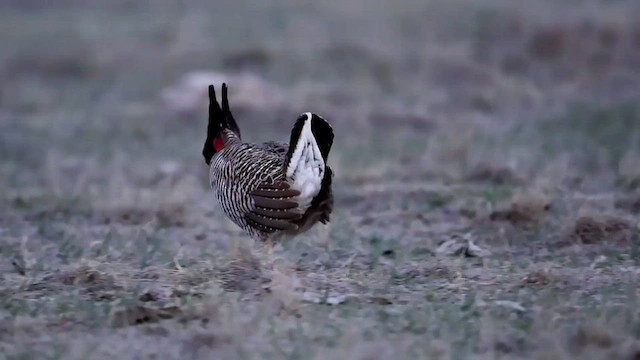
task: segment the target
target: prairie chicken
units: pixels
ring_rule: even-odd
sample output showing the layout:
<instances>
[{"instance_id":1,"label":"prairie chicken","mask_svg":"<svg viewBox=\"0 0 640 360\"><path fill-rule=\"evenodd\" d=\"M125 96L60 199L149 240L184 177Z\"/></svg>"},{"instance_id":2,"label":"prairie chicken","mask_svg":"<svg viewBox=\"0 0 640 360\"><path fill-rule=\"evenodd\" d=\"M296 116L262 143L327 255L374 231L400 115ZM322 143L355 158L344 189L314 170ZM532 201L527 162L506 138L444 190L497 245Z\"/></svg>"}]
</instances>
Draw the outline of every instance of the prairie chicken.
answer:
<instances>
[{"instance_id":1,"label":"prairie chicken","mask_svg":"<svg viewBox=\"0 0 640 360\"><path fill-rule=\"evenodd\" d=\"M227 94L227 85L222 84L222 107L218 104L213 85L209 85L209 118L207 135L202 154L210 167L209 176L211 185L217 201L225 214L253 238L267 243L271 253L275 241L282 237L293 236L306 231L318 222L328 224L333 205L332 184L332 170L326 163L334 138L333 129L325 120L316 114L304 113L296 121L291 132L289 144L277 142L253 143L242 142L240 130L230 110Z\"/></svg>"}]
</instances>

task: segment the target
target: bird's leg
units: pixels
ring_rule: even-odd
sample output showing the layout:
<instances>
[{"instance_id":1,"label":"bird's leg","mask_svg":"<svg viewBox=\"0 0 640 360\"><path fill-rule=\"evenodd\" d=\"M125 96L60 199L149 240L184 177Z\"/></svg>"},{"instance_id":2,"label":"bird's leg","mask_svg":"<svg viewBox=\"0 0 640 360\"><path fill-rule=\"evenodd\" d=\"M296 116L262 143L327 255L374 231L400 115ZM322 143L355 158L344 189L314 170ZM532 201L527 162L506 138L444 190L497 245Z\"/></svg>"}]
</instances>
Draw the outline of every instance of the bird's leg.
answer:
<instances>
[{"instance_id":1,"label":"bird's leg","mask_svg":"<svg viewBox=\"0 0 640 360\"><path fill-rule=\"evenodd\" d=\"M267 246L267 253L270 260L272 260L273 259L274 245L272 241L268 241Z\"/></svg>"},{"instance_id":2,"label":"bird's leg","mask_svg":"<svg viewBox=\"0 0 640 360\"><path fill-rule=\"evenodd\" d=\"M264 247L266 248L267 262L269 267L272 268L274 263L273 256L275 244L273 240L271 239L265 239L264 242Z\"/></svg>"},{"instance_id":3,"label":"bird's leg","mask_svg":"<svg viewBox=\"0 0 640 360\"><path fill-rule=\"evenodd\" d=\"M279 243L280 238L276 237L269 237L263 238L262 245L263 243L264 268L269 271L274 271L276 267L276 262L279 262L280 260L278 256L275 252L275 250Z\"/></svg>"},{"instance_id":4,"label":"bird's leg","mask_svg":"<svg viewBox=\"0 0 640 360\"><path fill-rule=\"evenodd\" d=\"M265 289L269 289L273 284L273 275L275 267L274 262L273 256L274 250L274 242L270 239L265 239L263 243L263 250L267 250L262 253L265 254L266 252L266 257L263 257L262 265L263 269L263 273L269 281L264 285Z\"/></svg>"}]
</instances>

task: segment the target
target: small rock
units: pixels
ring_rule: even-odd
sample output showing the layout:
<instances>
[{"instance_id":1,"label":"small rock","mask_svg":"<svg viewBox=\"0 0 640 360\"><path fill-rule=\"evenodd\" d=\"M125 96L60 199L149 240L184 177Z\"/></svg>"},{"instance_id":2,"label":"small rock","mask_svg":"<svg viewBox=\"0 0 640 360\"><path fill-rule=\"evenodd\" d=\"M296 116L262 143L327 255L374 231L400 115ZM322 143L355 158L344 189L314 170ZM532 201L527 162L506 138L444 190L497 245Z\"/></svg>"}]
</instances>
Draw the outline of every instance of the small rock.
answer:
<instances>
[{"instance_id":1,"label":"small rock","mask_svg":"<svg viewBox=\"0 0 640 360\"><path fill-rule=\"evenodd\" d=\"M316 293L310 292L304 292L302 295L302 300L308 302L312 303L317 304L338 305L346 302L349 297L346 295L337 295L329 296L325 298L321 295Z\"/></svg>"}]
</instances>

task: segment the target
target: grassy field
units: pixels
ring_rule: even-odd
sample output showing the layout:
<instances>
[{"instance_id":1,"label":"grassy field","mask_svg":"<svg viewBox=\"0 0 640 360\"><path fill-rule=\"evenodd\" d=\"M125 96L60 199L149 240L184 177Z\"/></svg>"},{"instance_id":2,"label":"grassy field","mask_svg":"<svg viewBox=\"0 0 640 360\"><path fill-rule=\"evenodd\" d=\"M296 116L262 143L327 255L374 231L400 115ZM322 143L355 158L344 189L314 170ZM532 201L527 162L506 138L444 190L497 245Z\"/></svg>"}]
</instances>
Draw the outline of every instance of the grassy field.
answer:
<instances>
[{"instance_id":1,"label":"grassy field","mask_svg":"<svg viewBox=\"0 0 640 360\"><path fill-rule=\"evenodd\" d=\"M303 3L291 0L251 1L91 1L63 0L44 6L38 1L4 1L0 6L0 357L8 359L546 359L640 359L640 62L640 5L633 1L483 1L346 1ZM334 170L335 211L331 223L278 248L274 268L265 266L261 249L223 216L208 189L208 170L200 153L206 129L206 79L225 79L230 85L231 104L246 141L286 140L297 114L311 110L330 120L337 135L329 161Z\"/></svg>"}]
</instances>

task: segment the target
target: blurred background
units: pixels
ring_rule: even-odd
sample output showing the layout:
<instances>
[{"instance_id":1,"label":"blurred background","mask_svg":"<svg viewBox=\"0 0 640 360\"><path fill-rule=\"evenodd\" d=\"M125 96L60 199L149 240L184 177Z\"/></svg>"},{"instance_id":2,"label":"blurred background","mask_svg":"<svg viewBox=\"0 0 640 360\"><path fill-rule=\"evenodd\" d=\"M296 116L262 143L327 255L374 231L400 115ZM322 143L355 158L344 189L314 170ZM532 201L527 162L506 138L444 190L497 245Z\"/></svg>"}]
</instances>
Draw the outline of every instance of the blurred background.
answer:
<instances>
[{"instance_id":1,"label":"blurred background","mask_svg":"<svg viewBox=\"0 0 640 360\"><path fill-rule=\"evenodd\" d=\"M335 125L337 176L348 181L423 180L425 175L448 179L466 176L477 165L503 168L529 175L540 165L513 134L502 136L513 124L544 120L574 112L578 123L588 122L594 108L613 106L615 111L637 117L640 74L640 26L635 18L640 5L633 1L513 1L497 0L407 1L356 0L324 2L218 0L214 1L30 1L3 0L0 4L0 154L0 191L8 197L50 195L103 200L123 191L121 186L108 186L117 175L132 191L125 196L144 197L140 190L153 188L158 177L174 174L177 182L190 178L206 189L206 168L200 155L206 124L206 85L226 81L230 86L231 102L248 141L285 140L296 115L309 110L324 115ZM616 125L622 135L630 125L637 138L637 118ZM509 153L494 141L515 141ZM597 117L586 125L597 128L608 119ZM603 147L626 145L624 136ZM625 152L618 148L615 169Z\"/></svg>"}]
</instances>

